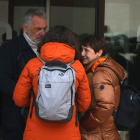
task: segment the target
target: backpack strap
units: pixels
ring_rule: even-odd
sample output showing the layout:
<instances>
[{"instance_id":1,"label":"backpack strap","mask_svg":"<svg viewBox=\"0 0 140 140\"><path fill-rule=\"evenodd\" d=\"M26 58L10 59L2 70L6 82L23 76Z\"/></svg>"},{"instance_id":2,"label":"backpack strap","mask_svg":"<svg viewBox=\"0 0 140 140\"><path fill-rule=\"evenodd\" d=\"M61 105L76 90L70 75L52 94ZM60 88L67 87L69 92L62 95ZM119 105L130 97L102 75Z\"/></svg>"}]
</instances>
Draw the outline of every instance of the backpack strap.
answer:
<instances>
[{"instance_id":1,"label":"backpack strap","mask_svg":"<svg viewBox=\"0 0 140 140\"><path fill-rule=\"evenodd\" d=\"M125 78L122 83L120 81L120 86L125 86L127 83L127 78Z\"/></svg>"},{"instance_id":2,"label":"backpack strap","mask_svg":"<svg viewBox=\"0 0 140 140\"><path fill-rule=\"evenodd\" d=\"M75 62L75 60L69 63L66 64L69 65L69 66Z\"/></svg>"},{"instance_id":3,"label":"backpack strap","mask_svg":"<svg viewBox=\"0 0 140 140\"><path fill-rule=\"evenodd\" d=\"M44 61L39 57L37 58L45 65L46 62Z\"/></svg>"},{"instance_id":4,"label":"backpack strap","mask_svg":"<svg viewBox=\"0 0 140 140\"><path fill-rule=\"evenodd\" d=\"M51 60L53 61L47 62L46 61L45 66L51 66L55 64L60 64L58 65L66 69L67 67L67 65L60 61L55 60Z\"/></svg>"},{"instance_id":5,"label":"backpack strap","mask_svg":"<svg viewBox=\"0 0 140 140\"><path fill-rule=\"evenodd\" d=\"M75 98L75 100L76 112L76 123L75 121L76 125L77 127L78 125L78 116L77 103ZM72 61L72 62L66 64L69 65L71 67L70 65L76 61ZM71 85L71 90L72 94L76 94L74 93L73 92L72 87ZM73 74L73 71L72 72ZM74 77L73 78L74 80ZM73 80L73 82L74 82L74 81ZM71 102L71 104L72 104L72 103Z\"/></svg>"},{"instance_id":6,"label":"backpack strap","mask_svg":"<svg viewBox=\"0 0 140 140\"><path fill-rule=\"evenodd\" d=\"M37 103L36 102L36 100L34 92L32 90L31 95L33 95L33 100L30 113L30 119L32 116L33 104Z\"/></svg>"},{"instance_id":7,"label":"backpack strap","mask_svg":"<svg viewBox=\"0 0 140 140\"><path fill-rule=\"evenodd\" d=\"M78 116L77 103L75 99L76 111L76 126L78 126Z\"/></svg>"},{"instance_id":8,"label":"backpack strap","mask_svg":"<svg viewBox=\"0 0 140 140\"><path fill-rule=\"evenodd\" d=\"M77 127L78 125L78 116L77 103L75 98L74 101L75 99L76 112L76 123L75 121ZM73 90L71 85L71 98L74 96L72 95L76 93L73 93ZM71 105L72 107L72 102L73 98L71 101ZM74 84L74 80L73 82L72 86ZM72 72L73 74L73 71Z\"/></svg>"},{"instance_id":9,"label":"backpack strap","mask_svg":"<svg viewBox=\"0 0 140 140\"><path fill-rule=\"evenodd\" d=\"M67 68L67 65L62 62L57 60L53 60L48 62L43 61L40 57L38 57L41 62L46 66L50 66L55 64L54 63L58 64L62 67ZM67 63L70 64L72 63Z\"/></svg>"}]
</instances>

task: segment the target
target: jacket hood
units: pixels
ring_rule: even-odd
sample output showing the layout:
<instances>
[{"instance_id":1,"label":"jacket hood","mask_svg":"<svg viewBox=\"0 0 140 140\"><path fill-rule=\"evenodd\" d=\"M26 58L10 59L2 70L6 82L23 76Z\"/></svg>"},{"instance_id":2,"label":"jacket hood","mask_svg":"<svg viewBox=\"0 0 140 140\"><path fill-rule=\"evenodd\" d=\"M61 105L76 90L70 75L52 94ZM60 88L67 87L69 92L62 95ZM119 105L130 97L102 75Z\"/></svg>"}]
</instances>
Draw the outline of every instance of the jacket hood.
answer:
<instances>
[{"instance_id":1,"label":"jacket hood","mask_svg":"<svg viewBox=\"0 0 140 140\"><path fill-rule=\"evenodd\" d=\"M93 61L87 66L86 67L86 71L87 73L92 70L90 69L94 67L96 69L98 67L106 67L111 69L118 77L121 81L125 79L125 72L121 65L114 60L110 57L106 57L106 56L98 58Z\"/></svg>"},{"instance_id":2,"label":"jacket hood","mask_svg":"<svg viewBox=\"0 0 140 140\"><path fill-rule=\"evenodd\" d=\"M45 61L48 62L53 60L57 60L62 62L66 64L67 63L69 63L73 61L75 56L75 49L74 49L68 45L63 43L54 42L50 42L45 44L41 47L40 54L40 58Z\"/></svg>"}]
</instances>

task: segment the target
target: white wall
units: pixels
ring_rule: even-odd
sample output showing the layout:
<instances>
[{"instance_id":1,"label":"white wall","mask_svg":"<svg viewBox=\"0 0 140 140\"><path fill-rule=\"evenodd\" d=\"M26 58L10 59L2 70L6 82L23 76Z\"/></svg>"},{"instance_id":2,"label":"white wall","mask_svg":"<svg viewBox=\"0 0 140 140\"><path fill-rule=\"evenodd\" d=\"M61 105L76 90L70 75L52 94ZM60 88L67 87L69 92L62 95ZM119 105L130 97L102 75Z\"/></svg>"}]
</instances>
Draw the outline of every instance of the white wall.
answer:
<instances>
[{"instance_id":1,"label":"white wall","mask_svg":"<svg viewBox=\"0 0 140 140\"><path fill-rule=\"evenodd\" d=\"M140 0L109 0L105 0L105 25L109 26L110 30L108 33L113 34L111 35L118 34L125 34L129 37L133 37L137 36L137 30L140 24Z\"/></svg>"}]
</instances>

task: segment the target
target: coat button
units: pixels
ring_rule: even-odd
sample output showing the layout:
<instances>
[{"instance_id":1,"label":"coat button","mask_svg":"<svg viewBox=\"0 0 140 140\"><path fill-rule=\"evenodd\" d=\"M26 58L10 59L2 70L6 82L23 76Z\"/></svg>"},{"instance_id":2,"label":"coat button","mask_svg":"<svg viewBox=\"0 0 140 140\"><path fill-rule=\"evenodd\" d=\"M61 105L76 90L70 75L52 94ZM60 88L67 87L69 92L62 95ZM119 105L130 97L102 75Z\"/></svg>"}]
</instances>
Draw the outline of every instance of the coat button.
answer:
<instances>
[{"instance_id":1,"label":"coat button","mask_svg":"<svg viewBox=\"0 0 140 140\"><path fill-rule=\"evenodd\" d=\"M104 85L101 85L100 88L102 91L104 89Z\"/></svg>"}]
</instances>

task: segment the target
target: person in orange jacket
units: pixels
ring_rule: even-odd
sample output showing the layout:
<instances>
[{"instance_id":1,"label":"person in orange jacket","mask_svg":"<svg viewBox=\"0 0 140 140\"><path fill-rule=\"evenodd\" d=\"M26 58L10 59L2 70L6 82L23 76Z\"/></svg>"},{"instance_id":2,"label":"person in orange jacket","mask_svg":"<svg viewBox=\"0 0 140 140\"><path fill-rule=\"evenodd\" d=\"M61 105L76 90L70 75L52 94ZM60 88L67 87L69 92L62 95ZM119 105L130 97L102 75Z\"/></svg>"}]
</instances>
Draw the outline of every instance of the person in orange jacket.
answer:
<instances>
[{"instance_id":1,"label":"person in orange jacket","mask_svg":"<svg viewBox=\"0 0 140 140\"><path fill-rule=\"evenodd\" d=\"M121 138L119 134L115 125L114 119L112 115L114 110L117 111L120 99L120 88L119 81L121 81L125 79L125 73L123 69L120 64L119 64L114 60L110 57L106 57L105 55L107 51L107 48L105 39L99 36L97 36L89 35L83 39L81 49L82 47L82 51L81 53L86 72L88 77L90 86L91 94L91 102L90 106L86 112L80 114L81 119L80 120L80 129L82 140L121 140Z\"/></svg>"},{"instance_id":2,"label":"person in orange jacket","mask_svg":"<svg viewBox=\"0 0 140 140\"><path fill-rule=\"evenodd\" d=\"M37 97L38 89L38 78L39 70L43 65L43 64L38 58L34 58L27 63L20 76L15 88L13 96L13 99L16 105L22 107L26 107L30 106L29 113L27 120L25 131L23 136L23 140L77 140L81 140L81 138L79 130L79 123L77 127L75 123L76 121L76 107L74 104L74 108L72 120L69 122L53 122L45 121L40 119L35 116L35 106L33 106L32 115L30 119L30 114L32 102L33 102L33 98L30 93L31 93L31 89L32 87L35 94L35 97ZM40 58L44 61L48 62L53 60L57 60L62 62L66 64L71 62L74 61L71 65L75 71L76 79L75 91L77 104L77 108L78 112L83 112L87 110L90 104L91 100L91 98L89 86L88 79L86 75L85 70L80 61L76 59L74 62L76 50L75 45L75 37L72 31L67 28L63 26L58 25L50 29L46 34L41 44L40 51Z\"/></svg>"}]
</instances>

